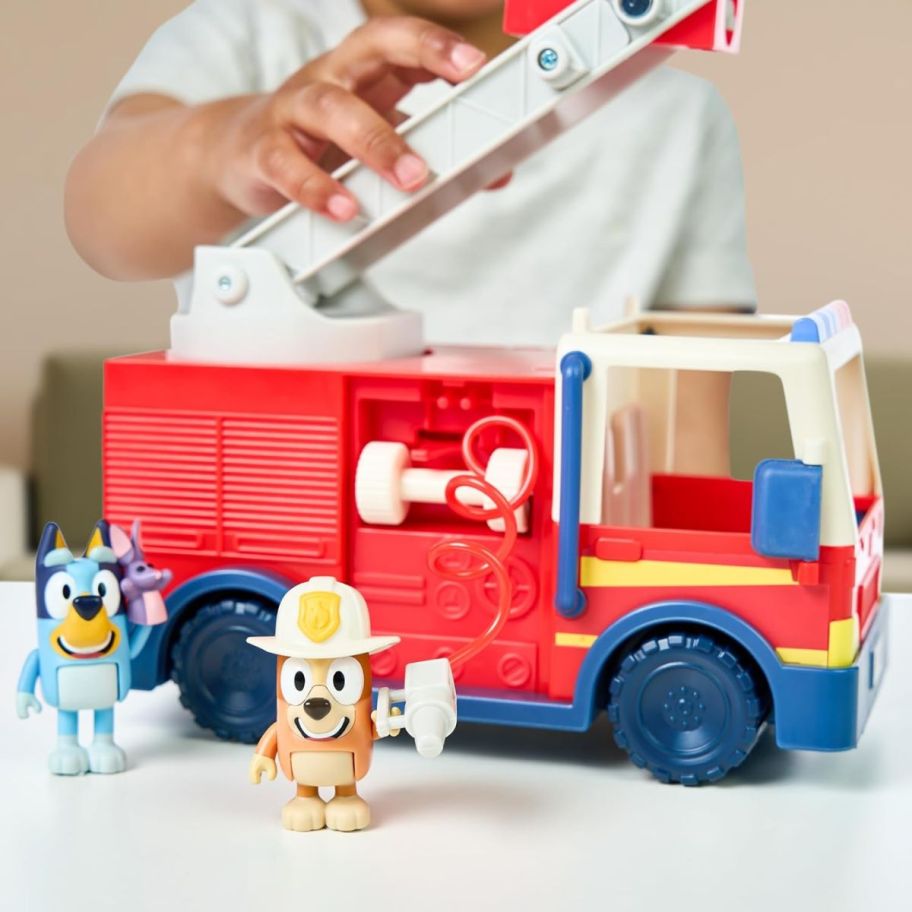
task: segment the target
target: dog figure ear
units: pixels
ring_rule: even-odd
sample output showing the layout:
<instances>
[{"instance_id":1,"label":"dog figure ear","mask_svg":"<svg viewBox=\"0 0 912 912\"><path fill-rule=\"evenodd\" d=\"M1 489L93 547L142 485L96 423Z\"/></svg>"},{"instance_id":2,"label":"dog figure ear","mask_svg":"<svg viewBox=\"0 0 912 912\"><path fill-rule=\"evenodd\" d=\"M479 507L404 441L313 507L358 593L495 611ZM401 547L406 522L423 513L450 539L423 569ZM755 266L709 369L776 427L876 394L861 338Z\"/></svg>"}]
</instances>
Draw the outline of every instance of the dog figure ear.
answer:
<instances>
[{"instance_id":1,"label":"dog figure ear","mask_svg":"<svg viewBox=\"0 0 912 912\"><path fill-rule=\"evenodd\" d=\"M71 562L74 558L68 547L61 530L56 523L48 522L43 530L38 547L36 558L36 564L37 568L62 565Z\"/></svg>"},{"instance_id":2,"label":"dog figure ear","mask_svg":"<svg viewBox=\"0 0 912 912\"><path fill-rule=\"evenodd\" d=\"M111 529L106 520L102 519L97 522L84 553L84 556L99 563L115 564L119 563L111 542Z\"/></svg>"},{"instance_id":3,"label":"dog figure ear","mask_svg":"<svg viewBox=\"0 0 912 912\"><path fill-rule=\"evenodd\" d=\"M142 560L144 556L141 535L141 522L138 518L133 521L131 532L131 538L134 556L133 559L138 560Z\"/></svg>"},{"instance_id":4,"label":"dog figure ear","mask_svg":"<svg viewBox=\"0 0 912 912\"><path fill-rule=\"evenodd\" d=\"M135 559L135 551L133 543L130 538L124 530L115 524L110 524L109 529L110 533L111 545L118 560L122 564L127 564L132 563Z\"/></svg>"}]
</instances>

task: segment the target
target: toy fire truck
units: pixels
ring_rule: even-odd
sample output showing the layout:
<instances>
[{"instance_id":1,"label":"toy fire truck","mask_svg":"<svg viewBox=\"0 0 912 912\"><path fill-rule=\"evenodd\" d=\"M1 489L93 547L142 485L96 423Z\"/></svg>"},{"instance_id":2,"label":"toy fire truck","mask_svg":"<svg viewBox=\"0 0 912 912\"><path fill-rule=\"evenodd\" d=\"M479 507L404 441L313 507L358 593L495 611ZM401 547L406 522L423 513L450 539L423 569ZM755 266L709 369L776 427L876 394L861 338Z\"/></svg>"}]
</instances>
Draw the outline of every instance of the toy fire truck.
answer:
<instances>
[{"instance_id":1,"label":"toy fire truck","mask_svg":"<svg viewBox=\"0 0 912 912\"><path fill-rule=\"evenodd\" d=\"M274 716L274 664L244 644L247 637L273 633L276 606L289 586L315 575L346 580L368 599L376 633L400 636L401 644L375 657L374 678L395 684L414 660L452 657L462 720L581 731L605 709L620 745L660 779L691 784L717 780L744 760L767 722L784 749L840 750L855 747L876 695L886 658L886 611L880 604L883 505L858 333L844 304L831 305L803 318L641 313L610 327L593 328L582 309L553 354L539 350L449 347L424 350L418 316L388 309L358 278L366 267L616 93L680 45L729 50L737 47L743 4L716 0L556 0L508 6L513 29L530 34L402 130L431 166L433 182L411 198L393 192L356 162L337 173L365 204L366 217L354 225L335 225L290 205L231 246L198 250L193 289L173 319L171 351L114 359L106 365L104 428L105 516L119 524L141 518L149 557L174 571L167 624L156 628L134 667L134 686L151 688L172 677L199 723L227 738L255 740ZM791 458L759 460L752 482L682 473L675 447L678 382L695 371L767 373L782 383L793 447ZM461 654L486 629L486 649L466 661Z\"/></svg>"}]
</instances>

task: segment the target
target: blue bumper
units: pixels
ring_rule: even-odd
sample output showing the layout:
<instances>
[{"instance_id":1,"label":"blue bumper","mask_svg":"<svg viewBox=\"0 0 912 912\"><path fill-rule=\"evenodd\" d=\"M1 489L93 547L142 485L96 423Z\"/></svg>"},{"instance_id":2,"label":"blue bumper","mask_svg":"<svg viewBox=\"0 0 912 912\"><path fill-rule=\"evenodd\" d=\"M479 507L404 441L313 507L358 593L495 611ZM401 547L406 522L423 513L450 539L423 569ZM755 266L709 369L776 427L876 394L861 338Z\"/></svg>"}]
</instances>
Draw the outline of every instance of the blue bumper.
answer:
<instances>
[{"instance_id":1,"label":"blue bumper","mask_svg":"<svg viewBox=\"0 0 912 912\"><path fill-rule=\"evenodd\" d=\"M854 664L845 669L824 669L783 665L770 682L774 694L776 742L780 748L797 750L838 751L856 748L874 703L887 665L889 608L887 601L883 600L878 607L877 613Z\"/></svg>"},{"instance_id":2,"label":"blue bumper","mask_svg":"<svg viewBox=\"0 0 912 912\"><path fill-rule=\"evenodd\" d=\"M779 747L794 750L838 751L856 748L876 698L887 664L888 628L888 602L883 600L853 666L841 669L830 669L783 665L771 648L741 625L717 609L690 605L685 615L674 605L651 616L667 621L666 614L677 620L684 616L718 626L739 641L761 665L772 691L776 740ZM601 707L595 700L595 681L606 654L610 654L615 642L627 635L638 621L632 614L606 636L604 650L593 648L582 669L576 699L571 703L552 701L536 696L459 689L459 718L464 721L571 731L582 731L588 728Z\"/></svg>"}]
</instances>

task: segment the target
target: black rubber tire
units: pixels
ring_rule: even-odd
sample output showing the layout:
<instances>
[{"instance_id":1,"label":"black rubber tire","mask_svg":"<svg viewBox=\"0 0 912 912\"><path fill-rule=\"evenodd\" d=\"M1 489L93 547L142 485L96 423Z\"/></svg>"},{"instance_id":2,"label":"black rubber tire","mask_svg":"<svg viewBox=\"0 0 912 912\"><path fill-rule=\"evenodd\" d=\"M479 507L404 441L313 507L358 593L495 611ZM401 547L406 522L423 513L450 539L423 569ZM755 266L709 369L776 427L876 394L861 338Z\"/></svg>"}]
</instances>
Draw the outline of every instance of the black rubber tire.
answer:
<instances>
[{"instance_id":1,"label":"black rubber tire","mask_svg":"<svg viewBox=\"0 0 912 912\"><path fill-rule=\"evenodd\" d=\"M182 705L190 711L199 726L212 730L220 739L254 744L276 717L275 657L245 643L248 636L273 635L275 628L277 607L249 595L219 596L199 609L181 628L171 650L172 669L171 677L178 685Z\"/></svg>"},{"instance_id":2,"label":"black rubber tire","mask_svg":"<svg viewBox=\"0 0 912 912\"><path fill-rule=\"evenodd\" d=\"M761 676L728 644L705 633L692 634L676 633L649 637L624 655L610 684L610 700L607 710L617 745L627 752L634 764L649 771L662 782L689 785L716 782L743 762L756 743L768 710Z\"/></svg>"}]
</instances>

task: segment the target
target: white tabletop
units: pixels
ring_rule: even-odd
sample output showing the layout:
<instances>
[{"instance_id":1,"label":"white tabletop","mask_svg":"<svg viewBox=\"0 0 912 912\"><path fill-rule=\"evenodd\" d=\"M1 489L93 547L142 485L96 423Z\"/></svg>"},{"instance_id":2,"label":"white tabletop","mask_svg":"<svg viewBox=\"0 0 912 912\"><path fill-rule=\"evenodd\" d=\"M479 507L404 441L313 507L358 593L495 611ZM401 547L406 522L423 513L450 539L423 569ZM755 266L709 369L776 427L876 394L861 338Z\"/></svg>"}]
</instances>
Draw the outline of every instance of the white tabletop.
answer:
<instances>
[{"instance_id":1,"label":"white tabletop","mask_svg":"<svg viewBox=\"0 0 912 912\"><path fill-rule=\"evenodd\" d=\"M117 711L117 739L128 752L129 770L117 776L53 777L45 763L55 736L55 712L49 709L25 722L14 716L14 690L21 663L34 644L32 592L27 584L0 584L0 609L6 625L0 648L6 708L0 719L0 906L9 910L117 910L350 909L442 909L559 910L575 908L666 910L816 910L908 909L912 813L912 739L908 712L912 697L912 668L903 661L902 645L912 641L912 597L892 597L892 661L860 749L838 755L778 752L769 732L742 769L719 785L694 789L661 785L630 765L613 743L604 718L584 736L461 724L438 760L422 760L406 735L379 745L362 792L371 804L375 822L364 833L288 833L280 826L279 811L294 789L284 778L254 788L246 779L251 747L221 743L195 727L170 684L150 693L135 691Z\"/></svg>"}]
</instances>

